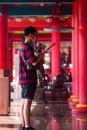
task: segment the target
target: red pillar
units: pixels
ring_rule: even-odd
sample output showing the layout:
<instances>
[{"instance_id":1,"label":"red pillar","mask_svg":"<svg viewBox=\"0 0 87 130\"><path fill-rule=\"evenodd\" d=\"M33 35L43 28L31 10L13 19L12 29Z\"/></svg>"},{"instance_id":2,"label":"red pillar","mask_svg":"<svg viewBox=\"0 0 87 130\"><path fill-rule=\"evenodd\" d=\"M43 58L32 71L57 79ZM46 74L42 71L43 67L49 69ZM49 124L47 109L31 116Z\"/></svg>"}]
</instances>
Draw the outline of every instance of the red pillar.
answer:
<instances>
[{"instance_id":1,"label":"red pillar","mask_svg":"<svg viewBox=\"0 0 87 130\"><path fill-rule=\"evenodd\" d=\"M8 49L7 51L8 45L8 41L7 37L8 39L7 32L8 34L7 30L7 26L8 22L7 17L7 10L6 6L4 6L2 11L2 15L0 15L0 69L7 69L8 67L7 63L8 53Z\"/></svg>"},{"instance_id":2,"label":"red pillar","mask_svg":"<svg viewBox=\"0 0 87 130\"><path fill-rule=\"evenodd\" d=\"M75 30L72 30L72 66L73 64L72 73L72 93L75 98ZM72 27L76 28L75 27L75 8L74 10L75 6L73 4L72 13L73 11L72 16Z\"/></svg>"},{"instance_id":3,"label":"red pillar","mask_svg":"<svg viewBox=\"0 0 87 130\"><path fill-rule=\"evenodd\" d=\"M75 46L75 55L74 53L75 57L74 55L75 59L75 76L74 74L75 78L75 95L76 99L79 99L79 0L76 0L74 7L75 6L74 10L75 8L75 44L74 42Z\"/></svg>"},{"instance_id":4,"label":"red pillar","mask_svg":"<svg viewBox=\"0 0 87 130\"><path fill-rule=\"evenodd\" d=\"M86 111L87 113L87 12L86 14L87 6L87 1L83 0L79 0L79 103L81 103L77 105L78 110L85 112Z\"/></svg>"},{"instance_id":5,"label":"red pillar","mask_svg":"<svg viewBox=\"0 0 87 130\"><path fill-rule=\"evenodd\" d=\"M72 25L74 28L74 30L72 30L72 66L73 64L72 73L72 93L71 98L67 101L69 101L71 107L74 108L75 108L76 104L80 101L78 100L79 98L79 17L78 4L78 0L75 0L77 1L73 4L73 8L72 13L73 11L72 16Z\"/></svg>"},{"instance_id":6,"label":"red pillar","mask_svg":"<svg viewBox=\"0 0 87 130\"><path fill-rule=\"evenodd\" d=\"M76 14L75 9L76 5L74 2L72 9L72 27L74 27L75 29L73 29L72 32L72 66L73 64L72 71L72 94L68 100L68 102L71 108L75 108L76 104L76 99L77 101L76 96L76 72L75 74L76 70L76 62L75 64L76 60L76 42L75 44L76 40L76 35L75 37L76 30L75 32L76 27L75 28L76 23L75 25L76 22L75 17L75 12Z\"/></svg>"},{"instance_id":7,"label":"red pillar","mask_svg":"<svg viewBox=\"0 0 87 130\"><path fill-rule=\"evenodd\" d=\"M54 78L59 72L60 74L60 31L59 33L57 29L58 27L58 21L53 23L55 24L52 26L54 30L52 32L52 43L56 43L55 44L52 48L52 62L51 60L52 64L52 82Z\"/></svg>"}]
</instances>

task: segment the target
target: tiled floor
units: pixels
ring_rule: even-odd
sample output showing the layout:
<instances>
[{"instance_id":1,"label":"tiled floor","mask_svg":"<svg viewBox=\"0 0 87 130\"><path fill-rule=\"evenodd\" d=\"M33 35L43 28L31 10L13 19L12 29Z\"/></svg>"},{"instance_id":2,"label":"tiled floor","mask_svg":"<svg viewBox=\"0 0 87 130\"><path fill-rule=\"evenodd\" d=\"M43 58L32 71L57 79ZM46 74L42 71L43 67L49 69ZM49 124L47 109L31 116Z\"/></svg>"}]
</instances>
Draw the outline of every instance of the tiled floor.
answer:
<instances>
[{"instance_id":1,"label":"tiled floor","mask_svg":"<svg viewBox=\"0 0 87 130\"><path fill-rule=\"evenodd\" d=\"M67 103L57 103L52 102L47 104L41 103L38 104L34 102L32 105L32 109L31 120L32 126L36 128L36 130L87 130L87 114L81 114L77 116L73 116L72 118L72 115ZM7 116L0 116L0 130L21 130L20 118L19 114L19 110L20 100L15 100L15 101L11 103L11 113Z\"/></svg>"}]
</instances>

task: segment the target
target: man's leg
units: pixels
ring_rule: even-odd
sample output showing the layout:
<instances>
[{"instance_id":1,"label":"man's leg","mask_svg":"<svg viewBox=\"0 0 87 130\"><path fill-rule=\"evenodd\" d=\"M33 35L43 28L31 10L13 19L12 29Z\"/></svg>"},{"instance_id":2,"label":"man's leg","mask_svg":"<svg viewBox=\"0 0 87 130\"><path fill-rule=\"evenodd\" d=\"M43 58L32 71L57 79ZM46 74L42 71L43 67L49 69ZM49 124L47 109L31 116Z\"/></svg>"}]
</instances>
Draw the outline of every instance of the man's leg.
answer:
<instances>
[{"instance_id":1,"label":"man's leg","mask_svg":"<svg viewBox=\"0 0 87 130\"><path fill-rule=\"evenodd\" d=\"M26 99L21 99L21 103L20 110L20 114L22 126L23 128L25 126L24 115L24 100Z\"/></svg>"},{"instance_id":2,"label":"man's leg","mask_svg":"<svg viewBox=\"0 0 87 130\"><path fill-rule=\"evenodd\" d=\"M24 99L24 114L23 112L24 116L25 126L26 128L30 127L30 115L31 107L32 99Z\"/></svg>"}]
</instances>

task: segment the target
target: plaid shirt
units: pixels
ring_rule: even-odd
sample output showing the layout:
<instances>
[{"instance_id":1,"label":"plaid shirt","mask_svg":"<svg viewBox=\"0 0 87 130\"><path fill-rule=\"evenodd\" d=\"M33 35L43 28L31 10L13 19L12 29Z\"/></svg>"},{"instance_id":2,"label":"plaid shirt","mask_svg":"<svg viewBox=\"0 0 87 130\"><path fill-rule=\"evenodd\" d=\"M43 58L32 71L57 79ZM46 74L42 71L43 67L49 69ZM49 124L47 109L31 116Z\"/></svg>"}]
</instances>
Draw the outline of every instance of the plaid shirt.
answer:
<instances>
[{"instance_id":1,"label":"plaid shirt","mask_svg":"<svg viewBox=\"0 0 87 130\"><path fill-rule=\"evenodd\" d=\"M28 70L26 64L24 62L23 58L22 58L23 56L26 62L27 60L31 63L32 63L37 60L36 59L35 57L33 48L27 43L24 43L21 48L19 54L19 83L22 84L32 83L36 83L37 79L36 71L34 70Z\"/></svg>"}]
</instances>

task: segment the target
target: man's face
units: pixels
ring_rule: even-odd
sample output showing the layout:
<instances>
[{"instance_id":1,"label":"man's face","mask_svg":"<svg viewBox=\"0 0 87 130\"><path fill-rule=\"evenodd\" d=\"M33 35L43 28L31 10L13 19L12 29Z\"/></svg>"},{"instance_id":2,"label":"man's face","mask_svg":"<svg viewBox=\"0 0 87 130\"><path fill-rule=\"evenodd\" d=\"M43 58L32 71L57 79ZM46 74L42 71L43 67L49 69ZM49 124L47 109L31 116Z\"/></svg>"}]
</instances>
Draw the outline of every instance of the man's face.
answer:
<instances>
[{"instance_id":1,"label":"man's face","mask_svg":"<svg viewBox=\"0 0 87 130\"><path fill-rule=\"evenodd\" d=\"M37 34L32 34L30 33L28 37L28 41L32 43L35 43L36 42Z\"/></svg>"}]
</instances>

